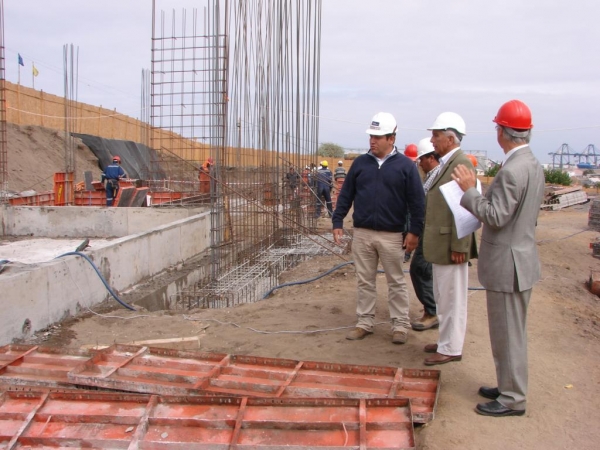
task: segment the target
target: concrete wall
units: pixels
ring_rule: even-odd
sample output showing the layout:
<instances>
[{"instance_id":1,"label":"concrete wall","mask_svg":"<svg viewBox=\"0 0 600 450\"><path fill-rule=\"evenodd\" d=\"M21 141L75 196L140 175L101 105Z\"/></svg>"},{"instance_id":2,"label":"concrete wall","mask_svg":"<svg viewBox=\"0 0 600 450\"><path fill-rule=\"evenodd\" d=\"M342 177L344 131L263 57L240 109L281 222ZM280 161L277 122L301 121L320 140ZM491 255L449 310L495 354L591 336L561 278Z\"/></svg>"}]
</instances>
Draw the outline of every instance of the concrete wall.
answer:
<instances>
[{"instance_id":1,"label":"concrete wall","mask_svg":"<svg viewBox=\"0 0 600 450\"><path fill-rule=\"evenodd\" d=\"M51 207L1 206L0 211L0 235L24 236L31 235L38 237L61 238L59 237L80 238L92 237L101 238L120 237L138 233L181 219L196 215L207 210L207 208L129 208L83 207L69 206Z\"/></svg>"},{"instance_id":2,"label":"concrete wall","mask_svg":"<svg viewBox=\"0 0 600 450\"><path fill-rule=\"evenodd\" d=\"M103 301L110 296L91 265L82 257L73 255L46 263L26 265L8 264L0 274L0 301L2 309L0 316L0 345L6 345L16 338L23 338L53 323ZM117 239L112 245L86 253L98 268L113 290L123 291L148 278L156 275L205 251L210 245L210 213L206 212L163 225L148 231ZM60 211L69 209L61 206ZM80 208L88 211L93 208Z\"/></svg>"}]
</instances>

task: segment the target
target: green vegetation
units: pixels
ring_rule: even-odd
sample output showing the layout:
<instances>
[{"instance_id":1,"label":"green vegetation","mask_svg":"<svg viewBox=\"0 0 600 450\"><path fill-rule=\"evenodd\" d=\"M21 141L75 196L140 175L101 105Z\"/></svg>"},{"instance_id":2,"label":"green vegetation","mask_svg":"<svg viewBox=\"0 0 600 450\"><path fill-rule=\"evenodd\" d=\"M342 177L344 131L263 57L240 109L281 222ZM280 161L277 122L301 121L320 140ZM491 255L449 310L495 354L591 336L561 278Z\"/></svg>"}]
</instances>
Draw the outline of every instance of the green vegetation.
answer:
<instances>
[{"instance_id":1,"label":"green vegetation","mask_svg":"<svg viewBox=\"0 0 600 450\"><path fill-rule=\"evenodd\" d=\"M487 177L495 177L498 172L500 168L500 166L501 165L497 164L493 166L492 166L485 171L484 175Z\"/></svg>"},{"instance_id":2,"label":"green vegetation","mask_svg":"<svg viewBox=\"0 0 600 450\"><path fill-rule=\"evenodd\" d=\"M546 183L557 185L567 186L571 185L572 181L568 173L564 172L559 169L550 169L548 170L544 170L545 179Z\"/></svg>"},{"instance_id":3,"label":"green vegetation","mask_svg":"<svg viewBox=\"0 0 600 450\"><path fill-rule=\"evenodd\" d=\"M333 143L327 142L321 144L318 149L318 155L323 157L340 158L344 158L344 149L340 146Z\"/></svg>"}]
</instances>

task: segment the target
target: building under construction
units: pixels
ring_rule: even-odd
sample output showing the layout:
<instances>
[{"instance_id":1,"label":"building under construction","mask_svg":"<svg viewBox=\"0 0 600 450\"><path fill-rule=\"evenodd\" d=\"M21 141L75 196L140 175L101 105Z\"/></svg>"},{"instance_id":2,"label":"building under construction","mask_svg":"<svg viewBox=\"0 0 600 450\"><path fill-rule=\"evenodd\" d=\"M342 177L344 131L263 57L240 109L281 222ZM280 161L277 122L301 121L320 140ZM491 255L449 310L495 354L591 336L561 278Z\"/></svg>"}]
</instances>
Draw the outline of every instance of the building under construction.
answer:
<instances>
[{"instance_id":1,"label":"building under construction","mask_svg":"<svg viewBox=\"0 0 600 450\"><path fill-rule=\"evenodd\" d=\"M133 233L148 233L148 240L157 239L156 225L166 224L172 211L184 209L189 212L173 216L176 221L184 217L187 222L178 229L176 252L173 241L165 240L137 259L119 263L128 276L116 276L105 255L90 253L90 258L119 290L128 289L146 277L154 277L170 265L198 259L198 269L193 282L180 283L175 291L170 291L162 306L172 308L219 307L260 300L277 282L280 272L314 255L344 252L329 236L318 235L313 168L317 158L319 101L321 0L292 0L279 2L208 0L192 10L159 11L153 1L151 70L142 72L141 105L145 115L138 123L131 138L131 119L125 118L125 132L119 137L116 113L111 115L110 136L94 133L95 122L99 132L102 111L91 112L77 102L74 72L77 62L73 46L64 46L65 96L53 115L47 105L38 125L65 130L65 170L55 176L53 191L28 197L9 198L8 168L9 162L6 127L27 108L26 90L20 86L10 87L5 78L4 40L0 41L1 74L0 170L3 198L3 233L17 235L126 238ZM131 179L122 184L117 201L120 206L153 206L139 224L132 224L131 212L103 208L103 184L88 178L77 187L73 137L83 140L106 166L119 153ZM38 323L31 323L22 329L30 332L49 324L60 314L49 313ZM66 222L85 213L66 212L85 206L86 223L97 224L93 227ZM298 188L288 185L287 172L295 173L300 181ZM13 330L21 330L22 318L7 318ZM38 206L65 206L58 211L40 213ZM44 296L69 297L69 293L49 290ZM146 259L160 259L149 268ZM114 225L121 220L128 223L123 228ZM131 249L145 246L138 241ZM54 225L48 226L48 213Z\"/></svg>"}]
</instances>

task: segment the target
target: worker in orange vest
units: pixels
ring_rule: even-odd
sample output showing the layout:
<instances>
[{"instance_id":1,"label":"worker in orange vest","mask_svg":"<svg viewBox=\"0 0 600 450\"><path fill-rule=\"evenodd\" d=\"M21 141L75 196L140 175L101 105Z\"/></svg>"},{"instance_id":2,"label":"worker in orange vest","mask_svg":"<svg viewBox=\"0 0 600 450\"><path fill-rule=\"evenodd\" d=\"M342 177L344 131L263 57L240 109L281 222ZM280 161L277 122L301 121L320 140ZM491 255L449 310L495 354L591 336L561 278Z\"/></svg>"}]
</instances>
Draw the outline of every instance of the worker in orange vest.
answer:
<instances>
[{"instance_id":1,"label":"worker in orange vest","mask_svg":"<svg viewBox=\"0 0 600 450\"><path fill-rule=\"evenodd\" d=\"M207 158L203 164L199 172L200 190L201 193L210 193L211 169L213 167L214 163L212 158Z\"/></svg>"}]
</instances>

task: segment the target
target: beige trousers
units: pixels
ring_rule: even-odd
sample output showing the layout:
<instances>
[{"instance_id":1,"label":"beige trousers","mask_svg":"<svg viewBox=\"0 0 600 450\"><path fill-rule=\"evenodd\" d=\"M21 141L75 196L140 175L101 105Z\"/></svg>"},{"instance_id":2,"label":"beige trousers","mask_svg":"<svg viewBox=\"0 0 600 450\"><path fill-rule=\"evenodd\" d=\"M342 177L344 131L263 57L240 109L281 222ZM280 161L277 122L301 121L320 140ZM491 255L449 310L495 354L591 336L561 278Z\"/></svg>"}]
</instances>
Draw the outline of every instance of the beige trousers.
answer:
<instances>
[{"instance_id":1,"label":"beige trousers","mask_svg":"<svg viewBox=\"0 0 600 450\"><path fill-rule=\"evenodd\" d=\"M392 327L392 331L408 331L410 327L408 311L409 311L409 297L403 269L404 250L402 248L403 240L402 233L386 232L360 228L355 228L353 238L352 249L358 285L357 294L357 327L373 332L377 296L376 287L377 270L379 261L384 269L388 287L388 304Z\"/></svg>"}]
</instances>

